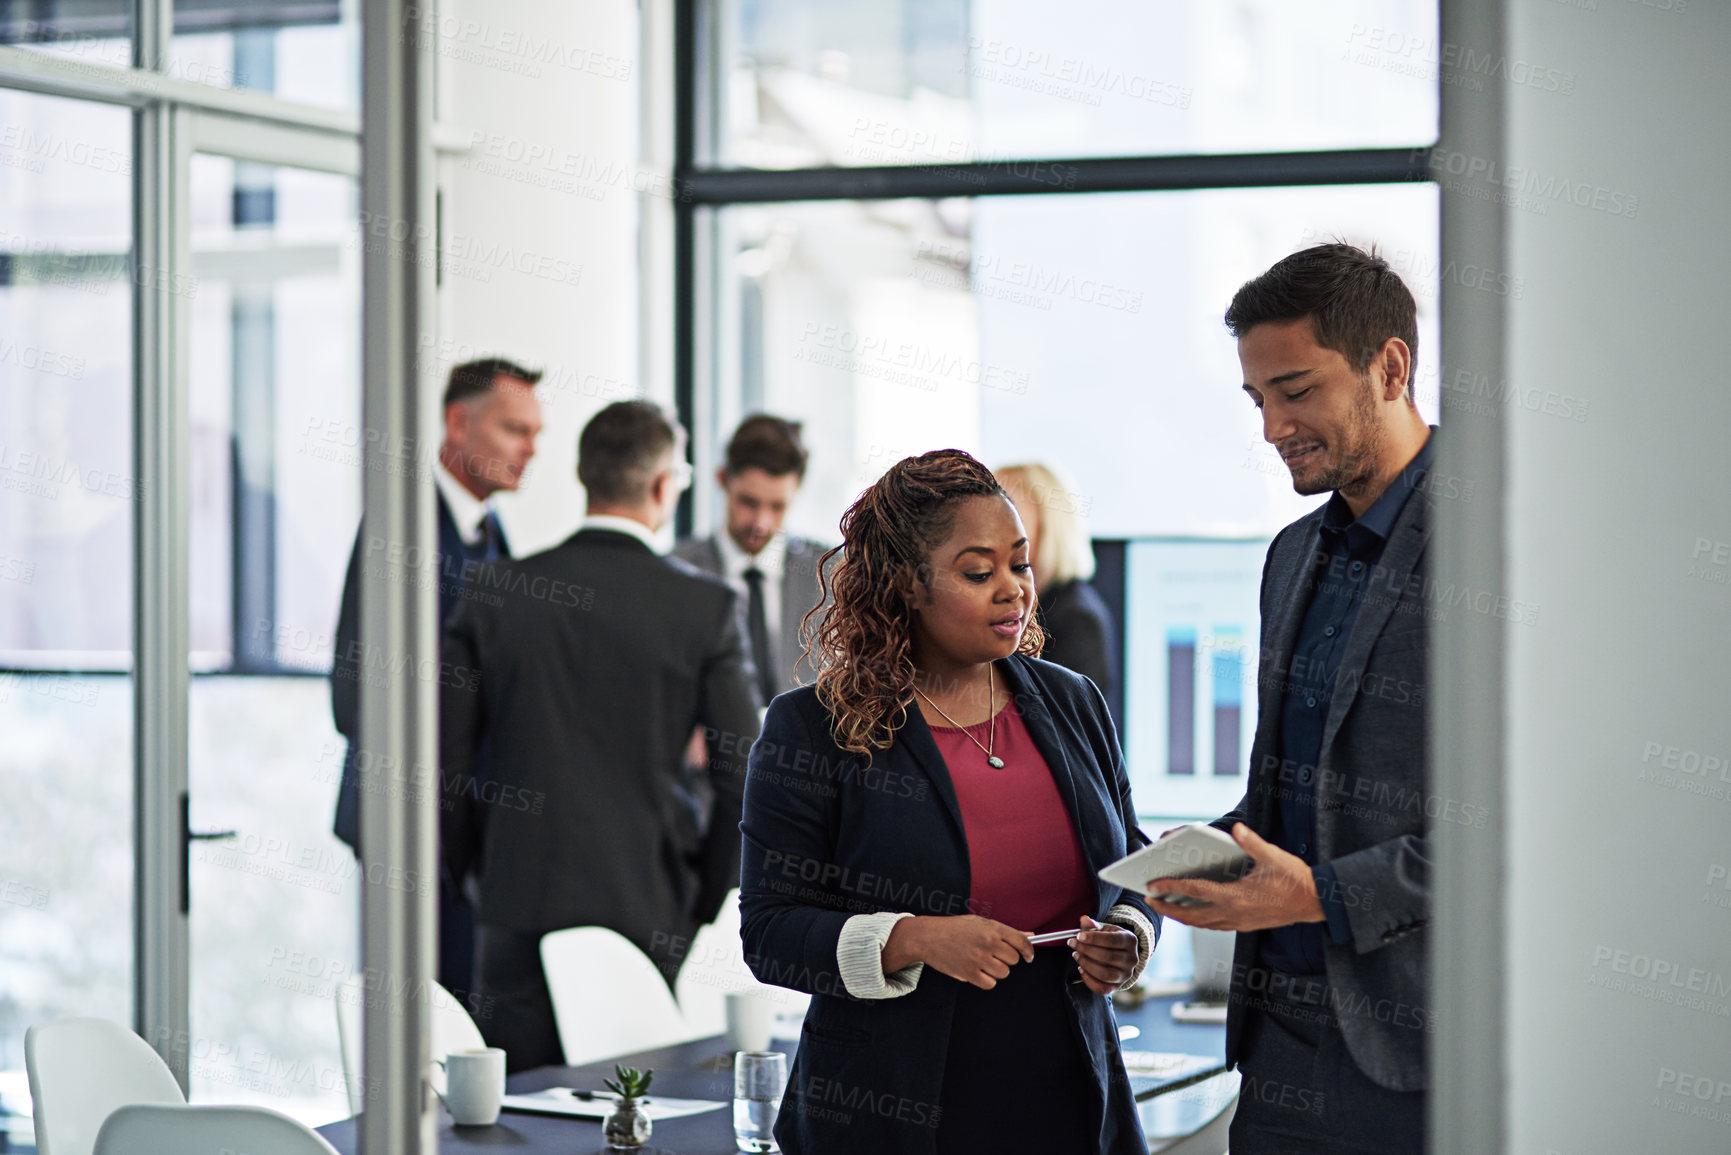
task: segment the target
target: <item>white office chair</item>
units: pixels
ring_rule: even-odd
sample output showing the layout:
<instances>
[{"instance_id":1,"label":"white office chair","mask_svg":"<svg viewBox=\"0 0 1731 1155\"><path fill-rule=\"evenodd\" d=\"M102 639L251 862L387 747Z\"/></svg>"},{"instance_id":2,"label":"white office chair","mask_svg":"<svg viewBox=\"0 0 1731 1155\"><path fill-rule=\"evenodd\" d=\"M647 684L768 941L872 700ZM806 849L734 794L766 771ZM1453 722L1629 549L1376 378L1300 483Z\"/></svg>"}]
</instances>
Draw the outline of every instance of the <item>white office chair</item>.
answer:
<instances>
[{"instance_id":1,"label":"white office chair","mask_svg":"<svg viewBox=\"0 0 1731 1155\"><path fill-rule=\"evenodd\" d=\"M337 1155L336 1149L308 1126L286 1115L262 1107L171 1105L154 1104L125 1106L114 1111L100 1128L93 1155L233 1155L236 1151L250 1155Z\"/></svg>"},{"instance_id":2,"label":"white office chair","mask_svg":"<svg viewBox=\"0 0 1731 1155\"><path fill-rule=\"evenodd\" d=\"M676 981L675 992L680 1009L695 1039L724 1033L726 1026L726 995L738 992L751 992L771 1003L778 1015L802 1015L809 1002L809 995L760 982L746 964L740 935L741 921L738 889L732 890L713 923L702 927L694 937Z\"/></svg>"},{"instance_id":3,"label":"white office chair","mask_svg":"<svg viewBox=\"0 0 1731 1155\"><path fill-rule=\"evenodd\" d=\"M1163 1144L1150 1143L1150 1155L1229 1155L1228 1146L1230 1126L1238 1103L1238 1095L1234 1094L1214 1117L1190 1134L1173 1138Z\"/></svg>"},{"instance_id":4,"label":"white office chair","mask_svg":"<svg viewBox=\"0 0 1731 1155\"><path fill-rule=\"evenodd\" d=\"M36 1145L41 1155L91 1155L99 1130L112 1111L130 1104L185 1104L185 1097L172 1072L156 1052L134 1032L101 1018L71 1018L34 1025L27 1032L25 1042L26 1067L33 1106Z\"/></svg>"},{"instance_id":5,"label":"white office chair","mask_svg":"<svg viewBox=\"0 0 1731 1155\"><path fill-rule=\"evenodd\" d=\"M336 1016L350 1114L359 1114L364 1106L362 1067L362 1019L366 992L359 976L351 975L339 985L336 995ZM429 1015L430 1057L442 1059L451 1052L484 1048L486 1044L477 1025L462 1004L440 984L431 981ZM442 1095L445 1089L443 1067L435 1066L430 1074L434 1087Z\"/></svg>"},{"instance_id":6,"label":"white office chair","mask_svg":"<svg viewBox=\"0 0 1731 1155\"><path fill-rule=\"evenodd\" d=\"M675 1044L695 1037L652 961L620 934L601 927L581 927L552 932L541 939L541 958L555 1012L556 1025L567 1065L576 1066L637 1051Z\"/></svg>"}]
</instances>

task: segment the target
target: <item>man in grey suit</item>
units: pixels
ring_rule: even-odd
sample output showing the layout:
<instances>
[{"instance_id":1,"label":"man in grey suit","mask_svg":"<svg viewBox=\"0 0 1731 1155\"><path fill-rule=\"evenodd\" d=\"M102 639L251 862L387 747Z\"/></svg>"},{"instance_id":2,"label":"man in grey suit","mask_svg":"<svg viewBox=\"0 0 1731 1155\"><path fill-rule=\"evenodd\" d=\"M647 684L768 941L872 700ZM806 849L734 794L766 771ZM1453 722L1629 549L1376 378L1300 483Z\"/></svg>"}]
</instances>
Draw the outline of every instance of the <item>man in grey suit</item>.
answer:
<instances>
[{"instance_id":1,"label":"man in grey suit","mask_svg":"<svg viewBox=\"0 0 1731 1155\"><path fill-rule=\"evenodd\" d=\"M563 1061L538 947L544 933L575 926L611 927L645 951L671 986L689 935L714 918L739 876L741 804L747 753L758 732L760 706L734 594L725 584L657 554L653 540L691 476L683 458L683 434L655 405L633 401L608 405L589 422L580 436L578 474L586 490L587 514L578 531L561 545L523 560L482 567L446 632L443 668L473 672L441 689L442 832L447 871L459 878L478 863L476 980L493 1013L480 1024L489 1044L505 1048L512 1071ZM695 725L718 733L707 764L710 805L702 830L691 820L678 774L680 752Z\"/></svg>"},{"instance_id":2,"label":"man in grey suit","mask_svg":"<svg viewBox=\"0 0 1731 1155\"><path fill-rule=\"evenodd\" d=\"M1237 341L1246 390L1301 494L1332 494L1323 506L1285 528L1270 545L1262 580L1259 713L1246 796L1219 822L1256 861L1255 869L1235 883L1163 880L1150 889L1203 900L1204 906L1151 901L1159 912L1197 927L1239 931L1230 981L1227 1057L1242 1070L1241 1094L1229 1141L1234 1155L1299 1152L1420 1152L1425 1146L1428 1032L1434 1027L1427 987L1432 820L1484 824L1484 811L1445 803L1429 795L1426 691L1429 626L1436 606L1425 557L1433 506L1431 433L1412 402L1412 369L1417 340L1413 296L1381 258L1345 244L1328 244L1295 253L1237 291L1225 318Z\"/></svg>"},{"instance_id":3,"label":"man in grey suit","mask_svg":"<svg viewBox=\"0 0 1731 1155\"><path fill-rule=\"evenodd\" d=\"M808 458L798 424L763 413L744 419L731 438L716 479L726 499L725 532L681 541L673 553L704 572L723 577L740 595L746 610L747 634L765 703L782 691L814 681L817 673L805 655L802 620L822 599L819 572L824 546L781 532L786 515L802 483Z\"/></svg>"}]
</instances>

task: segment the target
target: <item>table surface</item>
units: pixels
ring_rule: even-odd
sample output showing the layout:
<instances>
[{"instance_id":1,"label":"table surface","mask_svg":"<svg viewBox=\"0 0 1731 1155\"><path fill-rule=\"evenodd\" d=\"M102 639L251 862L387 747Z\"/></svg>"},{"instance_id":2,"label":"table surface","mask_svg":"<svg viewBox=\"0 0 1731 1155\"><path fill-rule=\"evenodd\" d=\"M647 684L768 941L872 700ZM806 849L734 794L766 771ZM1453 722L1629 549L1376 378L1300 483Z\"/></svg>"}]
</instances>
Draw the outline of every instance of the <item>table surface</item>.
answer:
<instances>
[{"instance_id":1,"label":"table surface","mask_svg":"<svg viewBox=\"0 0 1731 1155\"><path fill-rule=\"evenodd\" d=\"M1224 1068L1224 1027L1176 1023L1169 1012L1179 998L1150 999L1136 1010L1115 1009L1120 1026L1136 1026L1141 1033L1124 1044L1126 1049L1206 1055L1217 1061L1209 1068L1165 1083L1142 1096L1144 1128L1168 1134L1201 1125L1222 1095L1218 1092L1177 1095L1165 1094L1215 1080ZM558 1086L601 1090L615 1063L655 1069L654 1090L670 1097L732 1101L732 1054L718 1036L579 1067L545 1067L509 1077L508 1092L523 1093ZM439 1146L442 1151L464 1151L506 1147L578 1155L607 1151L600 1121L505 1112L494 1126L456 1127L441 1107L438 1125ZM685 1155L731 1155L735 1150L730 1106L701 1114L655 1122L650 1148L675 1151ZM344 1155L354 1155L359 1147L357 1122L351 1118L318 1129ZM792 1041L776 1040L775 1049L792 1053Z\"/></svg>"}]
</instances>

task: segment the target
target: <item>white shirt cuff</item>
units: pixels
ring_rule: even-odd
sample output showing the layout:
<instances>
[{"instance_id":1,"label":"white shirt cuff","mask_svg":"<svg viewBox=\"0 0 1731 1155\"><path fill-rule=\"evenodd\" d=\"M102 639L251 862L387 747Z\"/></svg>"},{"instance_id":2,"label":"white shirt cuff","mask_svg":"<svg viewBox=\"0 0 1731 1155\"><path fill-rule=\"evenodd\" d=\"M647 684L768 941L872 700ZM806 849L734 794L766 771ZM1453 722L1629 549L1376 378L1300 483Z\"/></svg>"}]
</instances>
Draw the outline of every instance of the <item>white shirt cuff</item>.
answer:
<instances>
[{"instance_id":1,"label":"white shirt cuff","mask_svg":"<svg viewBox=\"0 0 1731 1155\"><path fill-rule=\"evenodd\" d=\"M912 915L907 912L881 912L873 914L859 914L849 918L838 935L837 964L844 987L850 995L862 999L881 999L903 996L914 990L923 971L924 963L915 963L886 976L882 968L882 950L897 922Z\"/></svg>"},{"instance_id":2,"label":"white shirt cuff","mask_svg":"<svg viewBox=\"0 0 1731 1155\"><path fill-rule=\"evenodd\" d=\"M1150 958L1157 941L1158 935L1152 922L1138 909L1128 904L1114 905L1106 914L1106 921L1130 930L1138 939L1138 958L1130 976L1118 989L1125 989L1132 986L1138 981Z\"/></svg>"}]
</instances>

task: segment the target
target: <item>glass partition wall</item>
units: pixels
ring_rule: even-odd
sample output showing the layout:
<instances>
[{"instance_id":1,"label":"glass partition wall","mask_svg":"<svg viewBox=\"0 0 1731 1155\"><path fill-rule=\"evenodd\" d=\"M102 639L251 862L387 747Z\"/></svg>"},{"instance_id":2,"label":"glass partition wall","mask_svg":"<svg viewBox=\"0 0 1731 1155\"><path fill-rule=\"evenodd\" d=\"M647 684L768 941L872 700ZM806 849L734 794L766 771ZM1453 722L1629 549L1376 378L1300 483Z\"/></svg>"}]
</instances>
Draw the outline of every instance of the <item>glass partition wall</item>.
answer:
<instances>
[{"instance_id":1,"label":"glass partition wall","mask_svg":"<svg viewBox=\"0 0 1731 1155\"><path fill-rule=\"evenodd\" d=\"M991 465L1043 461L1071 479L1063 500L1120 559L1095 582L1119 614L1124 666L1115 697L1139 806L1151 821L1215 817L1239 799L1255 710L1244 708L1255 668L1255 592L1267 538L1316 502L1296 496L1245 395L1222 313L1238 285L1297 248L1335 238L1379 247L1419 300L1418 404L1429 421L1438 421L1439 198L1427 165L1437 133L1436 3L1418 0L1190 5L1171 0L1118 0L1091 7L1088 21L1031 0L916 0L809 5L793 0L694 0L682 7L678 291L684 349L678 390L703 478L739 417L763 409L803 422L813 458L789 530L833 542L842 510L895 460L938 447L963 447ZM689 527L707 533L719 511L701 485L685 510Z\"/></svg>"},{"instance_id":2,"label":"glass partition wall","mask_svg":"<svg viewBox=\"0 0 1731 1155\"><path fill-rule=\"evenodd\" d=\"M357 966L355 861L328 832L335 788L325 673L340 584L360 502L359 455L325 453L325 430L357 427L360 409L358 194L358 4L112 2L19 4L0 16L0 528L0 773L10 786L0 861L0 1145L30 1141L21 1041L33 1022L86 1014L131 1024L165 1055L196 1101L257 1102L318 1123L348 1114L329 984L283 978L281 959L315 957L352 972Z\"/></svg>"}]
</instances>

